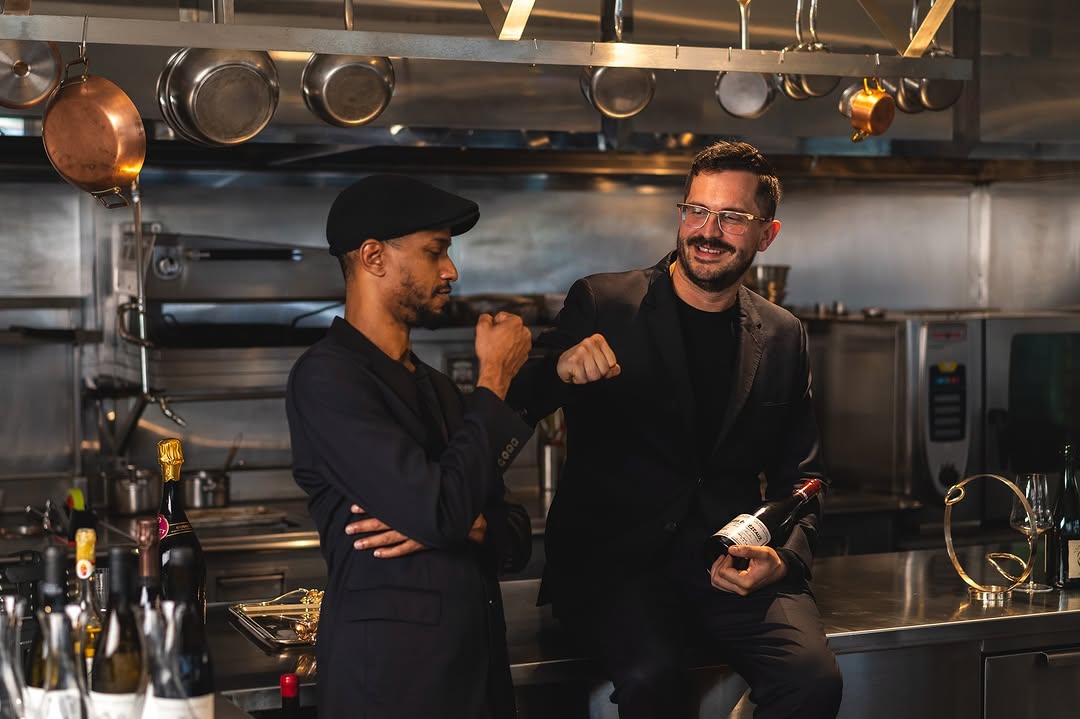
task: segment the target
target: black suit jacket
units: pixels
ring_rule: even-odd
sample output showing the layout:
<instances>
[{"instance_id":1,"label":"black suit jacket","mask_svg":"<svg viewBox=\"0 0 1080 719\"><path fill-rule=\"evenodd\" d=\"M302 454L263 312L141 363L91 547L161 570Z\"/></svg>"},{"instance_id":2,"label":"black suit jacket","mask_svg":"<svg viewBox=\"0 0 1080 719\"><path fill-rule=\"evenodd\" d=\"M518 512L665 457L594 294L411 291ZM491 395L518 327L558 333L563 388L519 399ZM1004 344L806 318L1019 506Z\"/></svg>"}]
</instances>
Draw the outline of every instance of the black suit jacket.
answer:
<instances>
[{"instance_id":1,"label":"black suit jacket","mask_svg":"<svg viewBox=\"0 0 1080 719\"><path fill-rule=\"evenodd\" d=\"M811 404L809 365L804 328L792 314L741 287L738 296L740 334L729 402L704 467L700 464L693 426L695 395L688 368L669 268L674 253L649 269L589 276L573 284L554 327L535 343L549 350L547 358L532 362L516 379L508 399L533 423L562 405L567 421L567 459L546 523L546 567L540 601L571 602L585 594L603 591L628 573L648 568L676 541L692 552L736 514L754 510L764 498L786 497L803 478L825 476L818 449L818 434ZM565 385L557 379L554 366L560 352L596 332L605 336L622 368L619 377L585 385ZM805 505L800 520L778 550L790 570L809 576L820 500Z\"/></svg>"},{"instance_id":2,"label":"black suit jacket","mask_svg":"<svg viewBox=\"0 0 1080 719\"><path fill-rule=\"evenodd\" d=\"M480 388L465 402L449 378L429 368L447 430L426 419L413 378L348 323L337 317L325 338L300 356L289 377L286 404L292 442L295 481L309 494L309 509L317 525L328 574L317 641L319 712L327 717L452 719L514 716L497 569L523 567L531 547L530 524L524 508L506 501L501 472L532 431L502 400ZM353 501L398 531L432 548L403 558L376 559L370 551L356 551L344 531ZM466 540L473 521L483 511L489 525L483 547Z\"/></svg>"}]
</instances>

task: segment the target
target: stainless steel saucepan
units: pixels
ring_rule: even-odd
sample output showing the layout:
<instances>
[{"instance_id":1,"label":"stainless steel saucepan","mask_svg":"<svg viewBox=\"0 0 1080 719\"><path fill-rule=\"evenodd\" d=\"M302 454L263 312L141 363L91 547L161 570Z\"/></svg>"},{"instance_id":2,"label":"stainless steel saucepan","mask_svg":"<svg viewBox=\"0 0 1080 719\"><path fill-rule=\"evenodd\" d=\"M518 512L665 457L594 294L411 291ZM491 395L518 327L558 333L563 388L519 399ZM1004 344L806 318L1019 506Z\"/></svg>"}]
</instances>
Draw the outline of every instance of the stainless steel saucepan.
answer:
<instances>
[{"instance_id":1,"label":"stainless steel saucepan","mask_svg":"<svg viewBox=\"0 0 1080 719\"><path fill-rule=\"evenodd\" d=\"M6 39L0 41L0 107L12 109L26 109L46 100L59 85L63 69L62 58L57 44L53 42ZM0 15L30 15L30 0L8 0L0 5Z\"/></svg>"},{"instance_id":2,"label":"stainless steel saucepan","mask_svg":"<svg viewBox=\"0 0 1080 719\"><path fill-rule=\"evenodd\" d=\"M304 100L310 111L328 123L341 127L355 127L367 124L376 119L390 103L394 91L395 81L393 65L388 57L351 55L329 55L316 53L310 58L303 71L301 83ZM353 27L353 0L345 0L345 29L351 31Z\"/></svg>"},{"instance_id":3,"label":"stainless steel saucepan","mask_svg":"<svg viewBox=\"0 0 1080 719\"><path fill-rule=\"evenodd\" d=\"M839 84L841 78L837 76L802 74L800 78L800 87L809 97L822 97L831 93ZM809 15L809 28L812 41L806 48L812 52L830 52L829 46L820 40L817 32L818 0L811 0Z\"/></svg>"},{"instance_id":4,"label":"stainless steel saucepan","mask_svg":"<svg viewBox=\"0 0 1080 719\"><path fill-rule=\"evenodd\" d=\"M157 87L159 104L166 122L181 136L196 143L213 146L235 145L252 139L267 126L272 118L279 100L278 76L272 60L267 52L193 48L185 48L172 55L159 77Z\"/></svg>"},{"instance_id":5,"label":"stainless steel saucepan","mask_svg":"<svg viewBox=\"0 0 1080 719\"><path fill-rule=\"evenodd\" d=\"M778 74L772 73L730 72L726 71L718 75L715 86L715 95L722 108L732 116L745 119L754 119L763 115L774 101L779 90ZM749 8L751 0L737 0L740 12L740 34L741 48L745 50L749 48Z\"/></svg>"},{"instance_id":6,"label":"stainless steel saucepan","mask_svg":"<svg viewBox=\"0 0 1080 719\"><path fill-rule=\"evenodd\" d=\"M885 87L895 98L897 107L905 113L918 113L924 110L939 111L947 109L957 102L963 90L963 81L934 78L914 78L902 77L894 80L890 79L884 83ZM919 0L913 0L911 22L909 34L913 39L919 26ZM932 36L927 54L931 57L952 57L951 53L940 48ZM930 7L935 3L931 0Z\"/></svg>"},{"instance_id":7,"label":"stainless steel saucepan","mask_svg":"<svg viewBox=\"0 0 1080 719\"><path fill-rule=\"evenodd\" d=\"M157 98L164 119L178 135L195 143L212 146L226 146L242 143L254 137L268 125L277 107L280 92L277 71L270 55L265 51L183 48L172 55L159 75L157 82ZM225 1L221 15L223 23L231 14L231 3ZM181 21L190 16L181 7Z\"/></svg>"},{"instance_id":8,"label":"stainless steel saucepan","mask_svg":"<svg viewBox=\"0 0 1080 719\"><path fill-rule=\"evenodd\" d=\"M606 117L614 119L627 119L640 113L649 105L655 93L656 79L654 72L641 68L607 67L584 67L580 76L580 86L583 94L596 110ZM623 0L615 0L614 9L614 42L621 42L623 37Z\"/></svg>"}]
</instances>

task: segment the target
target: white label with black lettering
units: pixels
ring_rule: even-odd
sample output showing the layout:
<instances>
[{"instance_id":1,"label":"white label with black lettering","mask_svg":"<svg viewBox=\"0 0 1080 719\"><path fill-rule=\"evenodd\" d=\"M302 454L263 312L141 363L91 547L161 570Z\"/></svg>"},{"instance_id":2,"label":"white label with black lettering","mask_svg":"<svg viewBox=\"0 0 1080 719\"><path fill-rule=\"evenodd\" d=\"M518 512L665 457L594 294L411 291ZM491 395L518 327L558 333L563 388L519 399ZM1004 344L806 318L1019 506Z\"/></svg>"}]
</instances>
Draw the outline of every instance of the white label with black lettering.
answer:
<instances>
[{"instance_id":1,"label":"white label with black lettering","mask_svg":"<svg viewBox=\"0 0 1080 719\"><path fill-rule=\"evenodd\" d=\"M82 698L78 689L58 689L44 692L38 715L41 719L66 719L83 716L80 707Z\"/></svg>"},{"instance_id":2,"label":"white label with black lettering","mask_svg":"<svg viewBox=\"0 0 1080 719\"><path fill-rule=\"evenodd\" d=\"M752 515L748 514L739 514L716 533L728 538L737 545L763 546L768 544L771 539L771 535L764 523Z\"/></svg>"},{"instance_id":3,"label":"white label with black lettering","mask_svg":"<svg viewBox=\"0 0 1080 719\"><path fill-rule=\"evenodd\" d=\"M26 687L25 700L26 704L25 709L25 715L26 719L39 719L41 706L44 695L44 689L39 687Z\"/></svg>"},{"instance_id":4,"label":"white label with black lettering","mask_svg":"<svg viewBox=\"0 0 1080 719\"><path fill-rule=\"evenodd\" d=\"M165 698L148 695L144 706L143 719L215 719L214 693L185 699Z\"/></svg>"},{"instance_id":5,"label":"white label with black lettering","mask_svg":"<svg viewBox=\"0 0 1080 719\"><path fill-rule=\"evenodd\" d=\"M137 701L137 695L133 693L115 693L91 692L90 696L96 719L129 719L134 718Z\"/></svg>"},{"instance_id":6,"label":"white label with black lettering","mask_svg":"<svg viewBox=\"0 0 1080 719\"><path fill-rule=\"evenodd\" d=\"M1080 578L1080 540L1067 540L1067 548L1066 579L1075 579Z\"/></svg>"}]
</instances>

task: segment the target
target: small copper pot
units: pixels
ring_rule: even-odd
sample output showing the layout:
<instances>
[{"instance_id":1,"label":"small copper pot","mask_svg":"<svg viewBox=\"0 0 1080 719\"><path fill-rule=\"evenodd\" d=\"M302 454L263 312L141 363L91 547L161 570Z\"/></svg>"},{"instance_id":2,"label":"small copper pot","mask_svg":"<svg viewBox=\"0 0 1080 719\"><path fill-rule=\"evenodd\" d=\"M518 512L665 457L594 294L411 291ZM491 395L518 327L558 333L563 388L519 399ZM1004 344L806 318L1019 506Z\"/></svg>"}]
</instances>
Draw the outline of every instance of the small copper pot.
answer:
<instances>
[{"instance_id":1,"label":"small copper pot","mask_svg":"<svg viewBox=\"0 0 1080 719\"><path fill-rule=\"evenodd\" d=\"M42 138L49 160L60 175L71 184L93 195L107 208L125 207L129 203L122 191L127 190L138 176L145 160L146 144L145 131L139 112L131 100L117 85L102 77L89 75L87 59L83 56L67 65L64 80L50 98L43 115ZM83 73L72 76L71 69L78 64L83 66Z\"/></svg>"},{"instance_id":2,"label":"small copper pot","mask_svg":"<svg viewBox=\"0 0 1080 719\"><path fill-rule=\"evenodd\" d=\"M842 94L839 105L840 112L849 118L855 131L852 137L852 142L858 142L872 135L881 135L890 127L895 117L896 103L894 99L881 85L877 78L873 78L873 86L870 78L864 78L862 84L852 84Z\"/></svg>"}]
</instances>

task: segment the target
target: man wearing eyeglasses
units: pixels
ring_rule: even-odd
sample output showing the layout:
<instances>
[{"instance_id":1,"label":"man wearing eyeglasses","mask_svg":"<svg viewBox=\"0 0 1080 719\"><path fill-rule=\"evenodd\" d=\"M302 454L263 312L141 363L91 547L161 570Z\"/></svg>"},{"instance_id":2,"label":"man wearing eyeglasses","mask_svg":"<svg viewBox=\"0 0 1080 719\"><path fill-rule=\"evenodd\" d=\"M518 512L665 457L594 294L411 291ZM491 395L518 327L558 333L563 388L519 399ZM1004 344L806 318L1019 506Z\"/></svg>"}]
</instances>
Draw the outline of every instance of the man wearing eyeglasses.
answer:
<instances>
[{"instance_id":1,"label":"man wearing eyeglasses","mask_svg":"<svg viewBox=\"0 0 1080 719\"><path fill-rule=\"evenodd\" d=\"M608 672L621 718L698 716L690 705L686 666L701 649L711 661L725 660L749 682L757 719L836 717L843 685L809 587L820 500L808 502L789 535L766 547L737 546L706 569L703 558L704 540L738 514L752 512L765 499L785 498L804 478L824 477L812 407L806 332L793 315L742 287L740 280L755 258L775 241L782 225L775 217L781 185L765 158L748 143L722 142L706 148L694 159L686 181L684 200L676 205L676 249L651 268L585 277L572 286L554 327L535 341L549 356L527 365L514 381L508 400L534 423L561 405L567 421L567 460L546 522L546 563L540 602L552 602L555 615Z\"/></svg>"}]
</instances>

